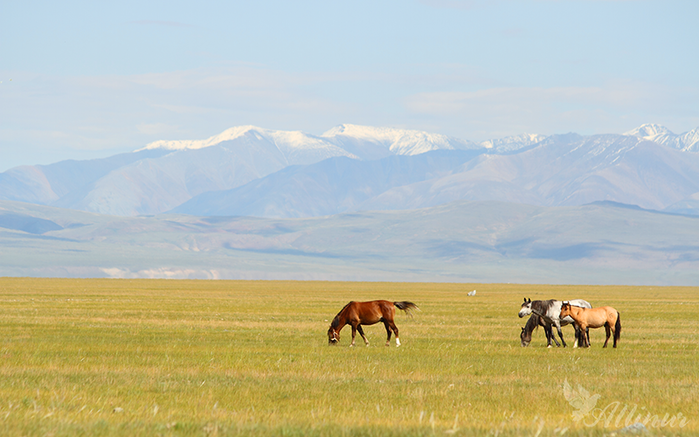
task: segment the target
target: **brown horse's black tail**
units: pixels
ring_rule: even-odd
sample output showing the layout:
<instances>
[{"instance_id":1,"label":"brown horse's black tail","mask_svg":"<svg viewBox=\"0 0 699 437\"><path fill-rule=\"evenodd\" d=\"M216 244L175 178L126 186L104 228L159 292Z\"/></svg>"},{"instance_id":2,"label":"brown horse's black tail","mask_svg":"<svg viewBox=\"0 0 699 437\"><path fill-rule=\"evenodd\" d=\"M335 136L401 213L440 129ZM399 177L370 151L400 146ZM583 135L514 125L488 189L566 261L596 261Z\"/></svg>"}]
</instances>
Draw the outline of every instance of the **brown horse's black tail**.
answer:
<instances>
[{"instance_id":1,"label":"brown horse's black tail","mask_svg":"<svg viewBox=\"0 0 699 437\"><path fill-rule=\"evenodd\" d=\"M617 319L615 325L614 339L616 344L617 340L618 342L620 338L621 329L620 314L617 310Z\"/></svg>"},{"instance_id":2,"label":"brown horse's black tail","mask_svg":"<svg viewBox=\"0 0 699 437\"><path fill-rule=\"evenodd\" d=\"M414 309L420 309L414 303L407 301L403 301L399 302L394 302L394 304L398 309L403 310L406 314L411 315L411 311Z\"/></svg>"}]
</instances>

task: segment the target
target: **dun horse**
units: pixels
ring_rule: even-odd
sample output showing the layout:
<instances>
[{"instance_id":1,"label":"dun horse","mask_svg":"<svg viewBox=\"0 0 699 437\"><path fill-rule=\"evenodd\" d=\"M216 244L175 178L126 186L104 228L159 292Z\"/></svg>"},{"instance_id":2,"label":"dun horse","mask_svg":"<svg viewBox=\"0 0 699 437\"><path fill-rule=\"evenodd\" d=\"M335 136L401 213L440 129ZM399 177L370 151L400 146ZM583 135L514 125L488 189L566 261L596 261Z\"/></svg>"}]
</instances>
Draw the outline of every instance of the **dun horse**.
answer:
<instances>
[{"instance_id":1,"label":"dun horse","mask_svg":"<svg viewBox=\"0 0 699 437\"><path fill-rule=\"evenodd\" d=\"M399 331L394 322L395 307L409 314L412 309L418 308L414 303L406 301L398 302L392 302L384 300L378 300L366 302L357 302L351 301L335 316L328 330L328 334L329 344L338 344L340 339L339 333L344 326L348 324L352 327L352 341L350 346L354 346L356 333L358 330L364 341L368 347L369 343L364 333L361 325L372 325L379 322L383 322L387 332L387 339L386 346L389 346L392 333L395 333L396 342L396 346L400 346Z\"/></svg>"},{"instance_id":2,"label":"dun horse","mask_svg":"<svg viewBox=\"0 0 699 437\"><path fill-rule=\"evenodd\" d=\"M603 347L606 348L610 336L613 332L613 347L617 348L617 343L620 338L621 329L620 314L616 309L608 306L591 309L581 308L572 306L566 300L561 307L561 317L570 316L581 329L583 333L583 344L589 348L589 333L586 328L599 328L604 326L606 331L606 339Z\"/></svg>"}]
</instances>

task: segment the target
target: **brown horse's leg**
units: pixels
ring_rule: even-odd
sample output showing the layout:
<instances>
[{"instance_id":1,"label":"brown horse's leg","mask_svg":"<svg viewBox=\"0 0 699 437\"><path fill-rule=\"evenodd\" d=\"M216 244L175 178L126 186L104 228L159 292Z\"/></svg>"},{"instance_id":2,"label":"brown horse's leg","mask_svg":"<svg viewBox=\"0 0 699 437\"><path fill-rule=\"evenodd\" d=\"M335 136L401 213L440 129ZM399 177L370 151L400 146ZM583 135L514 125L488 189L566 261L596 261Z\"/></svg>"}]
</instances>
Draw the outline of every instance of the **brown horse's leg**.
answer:
<instances>
[{"instance_id":1,"label":"brown horse's leg","mask_svg":"<svg viewBox=\"0 0 699 437\"><path fill-rule=\"evenodd\" d=\"M357 328L358 325L356 325L353 323L352 325L351 323L352 333L352 340L350 345L348 346L353 347L355 344L355 340Z\"/></svg>"},{"instance_id":2,"label":"brown horse's leg","mask_svg":"<svg viewBox=\"0 0 699 437\"><path fill-rule=\"evenodd\" d=\"M389 325L392 330L395 334L396 341L396 345L397 347L401 345L399 338L399 331L397 327L393 321L391 321L393 320L389 321ZM390 333L389 335L389 341L390 339Z\"/></svg>"},{"instance_id":3,"label":"brown horse's leg","mask_svg":"<svg viewBox=\"0 0 699 437\"><path fill-rule=\"evenodd\" d=\"M388 346L390 345L390 341L392 333L391 328L390 330L389 322L384 319L383 321L385 328L387 332L387 340L385 345Z\"/></svg>"},{"instance_id":4,"label":"brown horse's leg","mask_svg":"<svg viewBox=\"0 0 699 437\"><path fill-rule=\"evenodd\" d=\"M611 334L611 331L609 322L606 322L605 324L606 338L603 348L606 348Z\"/></svg>"},{"instance_id":5,"label":"brown horse's leg","mask_svg":"<svg viewBox=\"0 0 699 437\"><path fill-rule=\"evenodd\" d=\"M363 330L361 325L357 325L357 329L359 332L364 341L366 346L369 346L369 342L366 337Z\"/></svg>"}]
</instances>

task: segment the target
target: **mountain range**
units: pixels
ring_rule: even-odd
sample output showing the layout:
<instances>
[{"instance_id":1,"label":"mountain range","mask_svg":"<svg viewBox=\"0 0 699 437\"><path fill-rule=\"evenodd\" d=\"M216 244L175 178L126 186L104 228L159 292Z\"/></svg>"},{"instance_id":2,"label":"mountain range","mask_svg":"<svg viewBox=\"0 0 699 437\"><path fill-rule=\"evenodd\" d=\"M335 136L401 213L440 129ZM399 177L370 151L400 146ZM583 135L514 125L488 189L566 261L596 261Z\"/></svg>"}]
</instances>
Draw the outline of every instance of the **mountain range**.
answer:
<instances>
[{"instance_id":1,"label":"mountain range","mask_svg":"<svg viewBox=\"0 0 699 437\"><path fill-rule=\"evenodd\" d=\"M83 161L64 161L50 165L20 166L0 174L0 200L11 200L118 216L154 215L168 212L198 215L253 215L263 217L312 217L367 210L403 210L436 206L459 200L485 200L523 203L541 206L575 206L597 201L612 201L669 212L699 215L699 130L676 135L659 125L645 125L624 134L583 136L575 134L547 136L528 134L477 143L437 134L408 130L342 125L316 136L300 132L277 131L247 126L231 128L206 140L156 141L139 150L102 159Z\"/></svg>"},{"instance_id":2,"label":"mountain range","mask_svg":"<svg viewBox=\"0 0 699 437\"><path fill-rule=\"evenodd\" d=\"M520 135L478 143L420 131L341 125L319 136L241 126L200 141L157 141L138 150L101 159L17 167L0 174L0 276L46 276L139 278L305 279L344 280L699 285L699 161L697 129L678 136L658 125L645 125L622 135Z\"/></svg>"}]
</instances>

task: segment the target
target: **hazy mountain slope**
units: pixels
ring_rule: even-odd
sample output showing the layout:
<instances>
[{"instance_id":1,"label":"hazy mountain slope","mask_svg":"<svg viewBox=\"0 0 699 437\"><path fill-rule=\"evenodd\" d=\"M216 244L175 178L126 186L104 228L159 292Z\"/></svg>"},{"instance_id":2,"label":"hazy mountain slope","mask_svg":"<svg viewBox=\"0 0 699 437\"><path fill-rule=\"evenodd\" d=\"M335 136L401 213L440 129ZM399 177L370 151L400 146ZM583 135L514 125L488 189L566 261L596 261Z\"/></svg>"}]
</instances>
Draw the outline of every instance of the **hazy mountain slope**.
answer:
<instances>
[{"instance_id":1,"label":"hazy mountain slope","mask_svg":"<svg viewBox=\"0 0 699 437\"><path fill-rule=\"evenodd\" d=\"M144 159L160 157L170 152L164 150L150 150L138 152L120 154L107 158L80 161L68 160L48 165L24 166L13 168L0 174L0 200L14 200L42 204L50 204L57 201L62 197L70 194L76 191L83 190L110 172L125 165Z\"/></svg>"},{"instance_id":2,"label":"hazy mountain slope","mask_svg":"<svg viewBox=\"0 0 699 437\"><path fill-rule=\"evenodd\" d=\"M45 167L40 166L12 169L0 175L0 188L4 188L4 199L25 201L114 215L156 214L170 209L205 191L231 189L293 164L307 164L335 156L354 156L329 142L295 132L269 131L251 127L244 127L227 131L215 137L199 142L158 142L132 154L123 154L103 160L65 162Z\"/></svg>"},{"instance_id":3,"label":"hazy mountain slope","mask_svg":"<svg viewBox=\"0 0 699 437\"><path fill-rule=\"evenodd\" d=\"M47 179L40 166L20 166L8 170L0 174L0 199L5 200L15 200L43 204L47 204L59 198L59 196L51 189L51 184Z\"/></svg>"},{"instance_id":4,"label":"hazy mountain slope","mask_svg":"<svg viewBox=\"0 0 699 437\"><path fill-rule=\"evenodd\" d=\"M662 210L665 212L680 214L687 214L699 216L699 191L678 202L670 205Z\"/></svg>"},{"instance_id":5,"label":"hazy mountain slope","mask_svg":"<svg viewBox=\"0 0 699 437\"><path fill-rule=\"evenodd\" d=\"M551 136L531 149L512 155L484 155L463 165L461 169L445 177L391 189L361 206L367 209L398 209L428 207L461 199L482 200L517 201L530 204L555 206L579 205L601 200L609 200L638 205L646 208L661 209L680 201L699 191L699 155L686 153L631 136L603 135L584 137L574 134Z\"/></svg>"},{"instance_id":6,"label":"hazy mountain slope","mask_svg":"<svg viewBox=\"0 0 699 437\"><path fill-rule=\"evenodd\" d=\"M177 150L159 159L142 160L114 171L98 181L90 190L71 204L63 204L60 206L114 215L127 215L154 214L169 210L196 195L207 191L225 189L238 186L286 167L290 160L273 144L244 136L234 140L226 141L210 147L190 150Z\"/></svg>"},{"instance_id":7,"label":"hazy mountain slope","mask_svg":"<svg viewBox=\"0 0 699 437\"><path fill-rule=\"evenodd\" d=\"M0 275L20 276L64 276L282 279L311 279L417 281L639 284L670 284L699 285L699 218L670 215L609 204L568 207L542 207L494 202L456 202L429 209L395 212L367 212L306 219L281 219L202 217L169 215L154 217L117 217L4 201L0 203ZM24 216L46 226L26 230L4 219L8 216Z\"/></svg>"},{"instance_id":8,"label":"hazy mountain slope","mask_svg":"<svg viewBox=\"0 0 699 437\"><path fill-rule=\"evenodd\" d=\"M216 215L273 217L280 218L324 216L355 209L365 201L393 187L400 186L448 174L456 168L480 154L481 150L437 150L414 156L395 156L373 161L362 161L341 157L328 159L312 165L288 167L278 172L231 190L204 193L177 207L171 212L198 215Z\"/></svg>"},{"instance_id":9,"label":"hazy mountain slope","mask_svg":"<svg viewBox=\"0 0 699 437\"><path fill-rule=\"evenodd\" d=\"M699 155L689 154L635 138L615 135L598 135L576 139L570 136L562 137L553 137L530 151L511 157L512 161L519 161L529 170L518 175L517 180L524 185L528 185L546 200L546 205L578 205L600 200L608 200L637 205L645 208L660 209L699 191Z\"/></svg>"}]
</instances>

